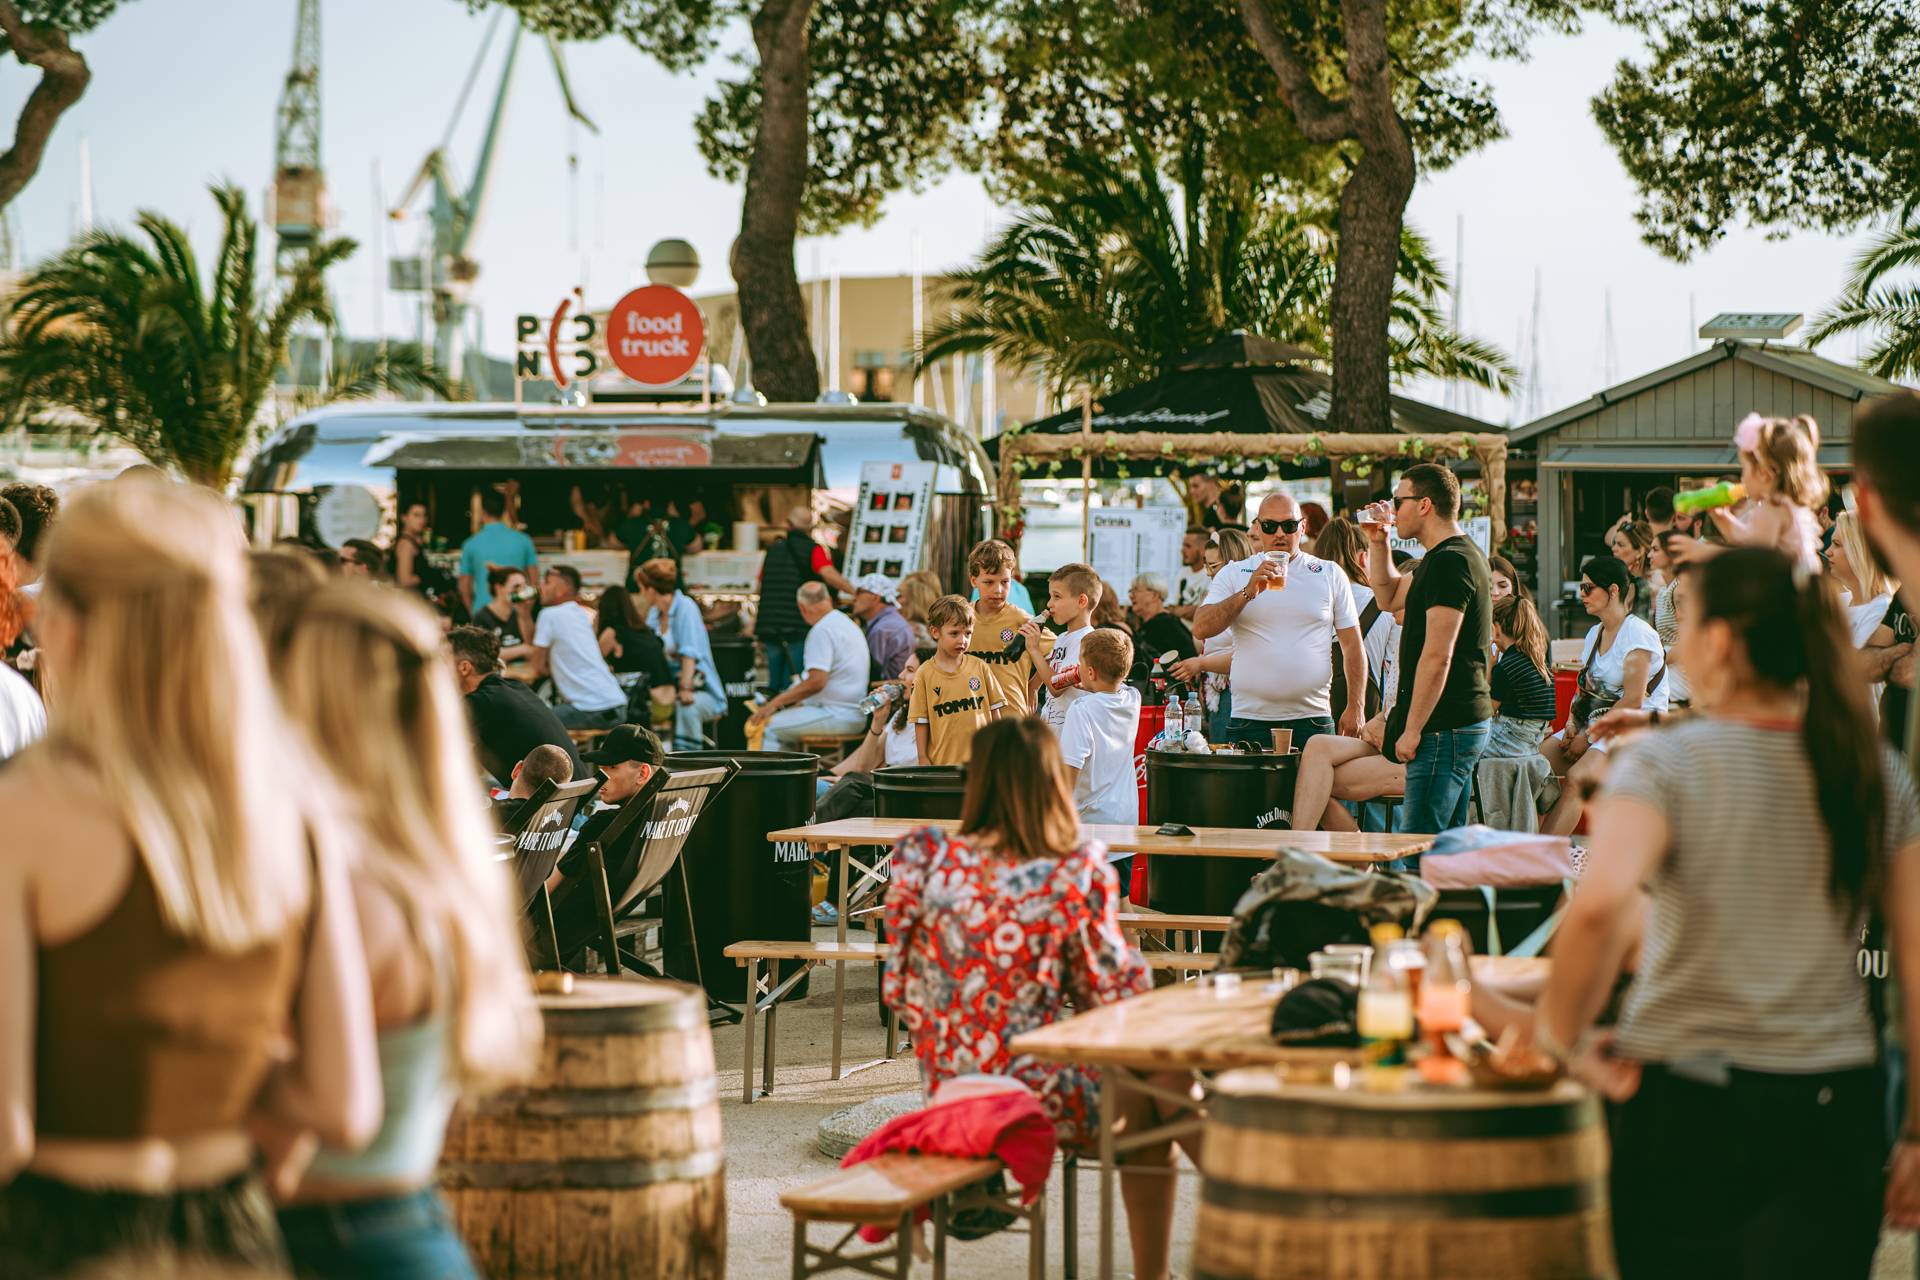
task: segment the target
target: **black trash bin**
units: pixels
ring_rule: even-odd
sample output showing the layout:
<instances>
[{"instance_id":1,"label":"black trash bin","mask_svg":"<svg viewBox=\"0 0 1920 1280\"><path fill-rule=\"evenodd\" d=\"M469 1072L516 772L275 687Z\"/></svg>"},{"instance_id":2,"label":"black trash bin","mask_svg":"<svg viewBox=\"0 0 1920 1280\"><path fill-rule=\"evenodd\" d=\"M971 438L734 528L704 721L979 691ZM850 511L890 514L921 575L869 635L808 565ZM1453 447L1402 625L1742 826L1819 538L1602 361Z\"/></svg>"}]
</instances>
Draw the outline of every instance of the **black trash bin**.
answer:
<instances>
[{"instance_id":1,"label":"black trash bin","mask_svg":"<svg viewBox=\"0 0 1920 1280\"><path fill-rule=\"evenodd\" d=\"M714 727L715 743L720 750L744 751L746 747L745 725L752 708L749 700L754 692L757 654L754 640L751 636L734 635L712 638L711 643L715 666L723 684L727 702L726 712Z\"/></svg>"},{"instance_id":2,"label":"black trash bin","mask_svg":"<svg viewBox=\"0 0 1920 1280\"><path fill-rule=\"evenodd\" d=\"M1193 753L1147 751L1147 823L1152 825L1175 821L1186 825L1258 829L1291 829L1293 797L1300 757L1298 751L1285 755L1242 753ZM1149 858L1149 901L1155 910L1180 914L1228 914L1249 883L1267 864L1248 858L1167 856Z\"/></svg>"},{"instance_id":3,"label":"black trash bin","mask_svg":"<svg viewBox=\"0 0 1920 1280\"><path fill-rule=\"evenodd\" d=\"M669 770L731 762L739 767L723 801L702 811L681 852L699 950L698 973L685 927L678 876L668 877L663 943L664 967L670 977L699 982L717 999L738 1004L746 998L744 968L722 954L726 945L743 940L807 941L811 938L810 855L804 844L775 844L767 839L768 831L807 824L812 811L818 760L813 754L793 752L704 751L669 753L664 759ZM797 999L807 994L809 979L800 980L786 998ZM779 965L781 977L798 967L797 961Z\"/></svg>"},{"instance_id":4,"label":"black trash bin","mask_svg":"<svg viewBox=\"0 0 1920 1280\"><path fill-rule=\"evenodd\" d=\"M885 766L873 773L876 813L878 818L939 818L958 819L961 814L965 789L965 775L962 766Z\"/></svg>"}]
</instances>

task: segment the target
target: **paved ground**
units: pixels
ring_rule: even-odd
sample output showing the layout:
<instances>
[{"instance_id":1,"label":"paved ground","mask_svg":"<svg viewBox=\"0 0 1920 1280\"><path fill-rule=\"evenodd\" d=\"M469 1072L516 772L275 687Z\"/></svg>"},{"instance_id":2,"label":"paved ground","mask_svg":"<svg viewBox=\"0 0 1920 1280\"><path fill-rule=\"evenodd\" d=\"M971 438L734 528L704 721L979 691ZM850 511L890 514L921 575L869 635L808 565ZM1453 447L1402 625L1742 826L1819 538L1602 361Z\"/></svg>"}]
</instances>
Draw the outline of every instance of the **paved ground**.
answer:
<instances>
[{"instance_id":1,"label":"paved ground","mask_svg":"<svg viewBox=\"0 0 1920 1280\"><path fill-rule=\"evenodd\" d=\"M792 1223L777 1201L781 1190L815 1181L835 1166L814 1147L816 1127L831 1112L875 1096L915 1088L918 1077L910 1054L890 1063L880 1058L883 1036L875 1006L876 969L849 966L845 1058L856 1069L836 1083L828 1080L832 1022L832 985L828 970L815 970L812 995L802 1003L784 1006L780 1018L775 1094L748 1106L740 1103L742 1037L738 1027L715 1028L715 1039L728 1157L729 1275L762 1278L789 1274ZM955 1242L948 1256L952 1280L1014 1280L1025 1275L1026 1236L1004 1234L973 1242ZM1082 1173L1079 1197L1081 1276L1092 1277L1096 1255L1097 1181L1091 1173ZM1912 1280L1917 1275L1913 1236L1888 1234L1876 1261L1875 1280ZM1174 1272L1185 1276L1189 1266L1198 1179L1182 1177L1175 1227ZM1062 1275L1058 1169L1049 1188L1050 1277ZM1130 1274L1122 1219L1116 1234L1120 1274ZM920 1266L915 1275L931 1275L930 1267Z\"/></svg>"},{"instance_id":2,"label":"paved ground","mask_svg":"<svg viewBox=\"0 0 1920 1280\"><path fill-rule=\"evenodd\" d=\"M747 1106L739 1101L742 1044L739 1026L714 1029L728 1158L729 1275L759 1278L789 1274L792 1220L778 1203L780 1191L825 1177L836 1165L814 1147L816 1127L830 1113L872 1097L918 1087L918 1075L910 1053L891 1063L881 1059L883 1035L876 1008L876 968L849 966L845 1060L856 1069L836 1083L828 1079L832 1024L832 984L829 970L816 969L811 996L803 1003L785 1005L780 1013L775 1094ZM1011 1280L1026 1275L1027 1237L1005 1233L978 1241L951 1244L948 1271L952 1280ZM1083 1172L1080 1193L1080 1275L1093 1277L1097 1248L1097 1178ZM1176 1226L1176 1274L1186 1274L1198 1180L1183 1177ZM1049 1187L1049 1276L1063 1275L1058 1168ZM1120 1273L1130 1275L1123 1226L1118 1230ZM813 1239L824 1239L825 1228L816 1228ZM931 1268L922 1266L914 1274L931 1275Z\"/></svg>"}]
</instances>

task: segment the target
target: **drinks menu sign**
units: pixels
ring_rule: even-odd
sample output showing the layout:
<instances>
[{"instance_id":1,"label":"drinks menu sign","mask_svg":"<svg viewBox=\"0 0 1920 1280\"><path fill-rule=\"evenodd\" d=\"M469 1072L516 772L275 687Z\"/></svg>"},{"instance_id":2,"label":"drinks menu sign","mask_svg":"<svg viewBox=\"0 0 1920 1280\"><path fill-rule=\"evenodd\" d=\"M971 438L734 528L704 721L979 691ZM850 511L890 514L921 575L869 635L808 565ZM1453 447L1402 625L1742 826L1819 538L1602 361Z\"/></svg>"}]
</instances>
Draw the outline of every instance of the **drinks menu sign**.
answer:
<instances>
[{"instance_id":1,"label":"drinks menu sign","mask_svg":"<svg viewBox=\"0 0 1920 1280\"><path fill-rule=\"evenodd\" d=\"M847 574L855 579L866 574L881 573L897 585L903 576L920 568L927 532L937 464L930 462L895 463L869 462L863 465L859 494L849 535L850 545L844 560Z\"/></svg>"},{"instance_id":2,"label":"drinks menu sign","mask_svg":"<svg viewBox=\"0 0 1920 1280\"><path fill-rule=\"evenodd\" d=\"M1122 508L1097 509L1091 513L1089 524L1089 561L1098 574L1124 596L1137 574L1155 571L1165 577L1170 588L1177 582L1181 567L1180 550L1187 524L1185 511L1179 508Z\"/></svg>"}]
</instances>

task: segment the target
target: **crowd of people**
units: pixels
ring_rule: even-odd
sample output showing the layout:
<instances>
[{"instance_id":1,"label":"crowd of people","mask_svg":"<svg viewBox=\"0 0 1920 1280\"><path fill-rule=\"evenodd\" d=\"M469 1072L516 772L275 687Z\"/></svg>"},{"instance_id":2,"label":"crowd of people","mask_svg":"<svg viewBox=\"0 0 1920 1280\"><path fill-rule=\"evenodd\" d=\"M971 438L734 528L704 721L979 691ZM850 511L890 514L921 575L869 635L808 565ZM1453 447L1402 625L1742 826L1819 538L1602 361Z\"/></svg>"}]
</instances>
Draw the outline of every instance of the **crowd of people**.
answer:
<instances>
[{"instance_id":1,"label":"crowd of people","mask_svg":"<svg viewBox=\"0 0 1920 1280\"><path fill-rule=\"evenodd\" d=\"M281 552L248 556L234 512L213 493L139 473L35 508L35 542L9 537L6 574L32 581L0 598L32 601L30 667L47 696L46 730L0 769L10 839L0 846L0 933L9 947L0 997L0 1274L62 1276L96 1259L151 1275L186 1258L322 1276L473 1275L433 1184L444 1128L453 1103L531 1072L541 1037L512 901L498 868L453 661L439 623L423 604Z\"/></svg>"},{"instance_id":2,"label":"crowd of people","mask_svg":"<svg viewBox=\"0 0 1920 1280\"><path fill-rule=\"evenodd\" d=\"M1920 1084L1899 1045L1920 1042L1920 1000L1893 1007L1862 977L1861 940L1891 941L1894 980L1920 987L1920 794L1900 756L1920 727L1902 582L1920 579L1920 394L1868 405L1854 421L1854 479L1832 517L1812 421L1747 419L1735 430L1747 503L1689 521L1659 489L1583 568L1579 695L1559 732L1548 632L1514 566L1477 548L1462 527L1459 480L1436 463L1407 467L1387 500L1331 519L1276 491L1252 506L1236 487L1190 483L1200 507L1177 582L1146 572L1122 595L1086 563L1060 566L1031 610L1012 545L989 539L970 550L965 595L928 576L841 578L797 516L769 556L758 625L771 683L748 723L768 751L833 733L859 742L820 782L816 819L871 812L874 770L903 764L965 768L959 829L918 833L897 848L887 900L884 999L901 1012L929 1083L985 1072L1027 1083L1071 1149L1093 1147L1098 1075L1010 1053L1020 1032L1148 988L1147 966L1121 929L1131 859L1089 838L1089 827L1138 821L1135 757L1144 688L1202 689L1215 742L1266 746L1283 729L1300 752L1293 825L1352 829L1377 797L1397 798L1397 830L1434 834L1464 825L1481 761L1541 759L1563 781L1542 828L1585 832L1587 870L1554 943L1551 976L1530 1006L1489 994L1477 1010L1490 1030L1561 1061L1612 1103L1612 1216L1623 1274L1866 1275L1882 1221L1920 1228L1920 1129ZM727 705L704 619L670 556L635 556L630 582L584 601L578 572L537 558L492 499L454 577L436 574L410 508L391 547L349 542L327 565L303 548L250 552L219 498L144 471L59 499L34 485L0 489L0 806L13 822L0 853L0 1044L0 1274L58 1275L91 1260L187 1251L265 1270L328 1276L472 1275L432 1180L451 1107L530 1072L540 1039L519 913L496 855L486 785L515 804L598 771L604 779L549 883L561 889L594 839L668 762L657 724L676 747L700 746ZM1167 1275L1173 1202L1163 1142L1129 1154L1121 1175L1136 1275ZM1173 1108L1136 1092L1124 1123L1150 1129ZM454 590L469 620L453 627L418 597Z\"/></svg>"}]
</instances>

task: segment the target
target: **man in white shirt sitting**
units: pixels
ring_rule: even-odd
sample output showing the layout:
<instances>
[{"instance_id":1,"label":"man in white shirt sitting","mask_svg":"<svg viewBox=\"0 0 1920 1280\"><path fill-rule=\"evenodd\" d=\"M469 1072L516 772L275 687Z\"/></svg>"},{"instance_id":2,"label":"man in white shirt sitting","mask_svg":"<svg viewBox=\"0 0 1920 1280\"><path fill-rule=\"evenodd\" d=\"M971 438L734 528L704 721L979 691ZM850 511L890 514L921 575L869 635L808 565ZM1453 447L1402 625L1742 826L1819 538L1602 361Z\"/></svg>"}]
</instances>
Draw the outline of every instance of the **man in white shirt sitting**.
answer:
<instances>
[{"instance_id":1,"label":"man in white shirt sitting","mask_svg":"<svg viewBox=\"0 0 1920 1280\"><path fill-rule=\"evenodd\" d=\"M1350 585L1339 566L1298 551L1303 532L1299 505L1290 495L1276 492L1263 501L1249 531L1258 551L1253 557L1224 566L1213 579L1206 601L1195 614L1192 633L1201 641L1231 629L1234 639L1232 670L1233 708L1223 739L1272 746L1273 729L1292 729L1292 747L1297 750L1315 735L1335 732L1331 694L1330 635L1339 643L1348 692L1347 706L1339 709L1339 733L1355 737L1363 721L1367 666Z\"/></svg>"},{"instance_id":2,"label":"man in white shirt sitting","mask_svg":"<svg viewBox=\"0 0 1920 1280\"><path fill-rule=\"evenodd\" d=\"M866 719L858 705L867 693L870 658L865 636L858 623L835 609L829 589L821 583L807 583L797 590L798 608L808 627L803 653L804 674L788 689L779 691L751 715L749 724L766 724L763 750L797 749L802 734L858 734L864 731Z\"/></svg>"},{"instance_id":3,"label":"man in white shirt sitting","mask_svg":"<svg viewBox=\"0 0 1920 1280\"><path fill-rule=\"evenodd\" d=\"M608 728L623 722L628 697L609 668L598 644L593 613L577 600L581 579L577 570L567 565L555 565L547 570L540 588L542 608L536 619L532 645L522 646L536 675L551 675L557 696L552 708L567 728Z\"/></svg>"}]
</instances>

